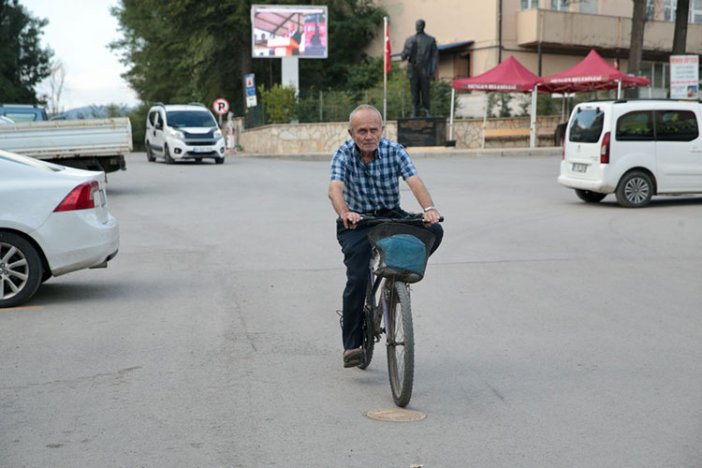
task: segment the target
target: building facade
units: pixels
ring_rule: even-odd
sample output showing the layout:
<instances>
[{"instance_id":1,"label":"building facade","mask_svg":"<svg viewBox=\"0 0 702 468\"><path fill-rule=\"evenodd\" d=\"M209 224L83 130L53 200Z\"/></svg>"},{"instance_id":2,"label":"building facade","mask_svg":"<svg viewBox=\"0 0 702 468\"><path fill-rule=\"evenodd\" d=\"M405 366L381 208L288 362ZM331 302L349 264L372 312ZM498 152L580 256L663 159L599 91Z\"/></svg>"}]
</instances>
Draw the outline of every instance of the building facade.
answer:
<instances>
[{"instance_id":1,"label":"building facade","mask_svg":"<svg viewBox=\"0 0 702 468\"><path fill-rule=\"evenodd\" d=\"M388 12L391 44L394 53L400 52L406 38L415 33L415 21L420 18L426 20L426 32L436 38L440 51L440 63L436 78L445 80L481 74L512 55L533 72L542 76L561 72L578 63L593 47L604 58L626 71L632 24L633 2L629 0L375 0ZM649 77L653 87L640 91L643 97L664 97L667 93L669 78L669 59L673 42L676 0L648 0L642 64L637 74ZM687 54L702 54L702 0L690 0L690 14L687 35ZM368 51L375 56L382 56L382 33Z\"/></svg>"}]
</instances>

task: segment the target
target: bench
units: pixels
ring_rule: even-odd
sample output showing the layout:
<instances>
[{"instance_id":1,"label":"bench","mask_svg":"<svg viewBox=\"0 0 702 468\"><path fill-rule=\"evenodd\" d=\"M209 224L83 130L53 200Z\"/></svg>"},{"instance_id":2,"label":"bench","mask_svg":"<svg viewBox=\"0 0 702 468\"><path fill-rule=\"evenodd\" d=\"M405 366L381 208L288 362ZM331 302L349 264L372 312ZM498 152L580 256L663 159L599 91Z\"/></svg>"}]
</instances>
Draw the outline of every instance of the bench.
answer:
<instances>
[{"instance_id":1,"label":"bench","mask_svg":"<svg viewBox=\"0 0 702 468\"><path fill-rule=\"evenodd\" d=\"M489 139L491 138L498 139L502 139L521 138L530 136L530 128L487 128L483 130L485 139Z\"/></svg>"},{"instance_id":2,"label":"bench","mask_svg":"<svg viewBox=\"0 0 702 468\"><path fill-rule=\"evenodd\" d=\"M483 137L482 146L484 149L486 140L499 140L530 139L530 128L525 128L487 128L483 129ZM553 134L549 132L537 131L536 138L539 139L548 138L553 139Z\"/></svg>"}]
</instances>

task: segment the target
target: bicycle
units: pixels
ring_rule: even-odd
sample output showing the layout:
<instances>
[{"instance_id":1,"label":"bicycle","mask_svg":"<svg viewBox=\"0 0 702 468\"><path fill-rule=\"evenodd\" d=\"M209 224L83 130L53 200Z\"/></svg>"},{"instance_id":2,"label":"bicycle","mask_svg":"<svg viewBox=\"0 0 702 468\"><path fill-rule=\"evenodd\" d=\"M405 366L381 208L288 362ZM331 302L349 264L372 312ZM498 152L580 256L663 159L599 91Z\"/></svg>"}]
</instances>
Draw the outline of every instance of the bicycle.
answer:
<instances>
[{"instance_id":1,"label":"bicycle","mask_svg":"<svg viewBox=\"0 0 702 468\"><path fill-rule=\"evenodd\" d=\"M394 402L397 406L404 407L410 402L412 392L414 373L414 339L411 309L410 284L423 279L424 266L421 272L412 274L392 268L382 268L370 266L369 271L369 278L363 315L363 341L364 359L359 368L364 370L370 365L373 355L375 343L381 341L381 335L385 332L389 381ZM382 261L377 245L373 241L374 228L387 231L376 233L380 239L387 233L395 231L409 235L420 240L425 247L424 256L421 263L425 265L435 239L431 232L413 227L412 229L392 228L392 226L408 226L424 224L420 214L409 218L379 218L365 217L359 222L360 226L375 226L369 234L374 248L374 262Z\"/></svg>"}]
</instances>

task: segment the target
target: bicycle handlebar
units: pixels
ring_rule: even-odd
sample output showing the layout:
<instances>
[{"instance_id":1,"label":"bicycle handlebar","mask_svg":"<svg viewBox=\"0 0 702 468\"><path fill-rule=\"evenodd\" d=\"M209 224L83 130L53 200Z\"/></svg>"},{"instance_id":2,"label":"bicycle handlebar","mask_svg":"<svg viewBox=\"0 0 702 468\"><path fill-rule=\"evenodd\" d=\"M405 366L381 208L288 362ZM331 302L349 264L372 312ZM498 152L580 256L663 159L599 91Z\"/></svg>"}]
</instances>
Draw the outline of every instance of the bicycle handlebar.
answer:
<instances>
[{"instance_id":1,"label":"bicycle handlebar","mask_svg":"<svg viewBox=\"0 0 702 468\"><path fill-rule=\"evenodd\" d=\"M413 214L414 217L402 218L393 218L381 217L365 216L360 219L356 224L356 226L372 226L385 223L405 224L412 225L421 225L425 224L422 214ZM439 219L439 222L443 222L445 217L441 216Z\"/></svg>"}]
</instances>

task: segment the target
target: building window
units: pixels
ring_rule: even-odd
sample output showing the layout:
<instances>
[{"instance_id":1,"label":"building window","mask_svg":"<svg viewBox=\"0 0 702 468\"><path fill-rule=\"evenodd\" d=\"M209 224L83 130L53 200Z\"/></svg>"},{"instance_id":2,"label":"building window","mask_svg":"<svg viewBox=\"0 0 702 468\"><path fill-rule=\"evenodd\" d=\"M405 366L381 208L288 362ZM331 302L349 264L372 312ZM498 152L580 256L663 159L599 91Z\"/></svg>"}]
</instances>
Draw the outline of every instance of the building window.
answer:
<instances>
[{"instance_id":1,"label":"building window","mask_svg":"<svg viewBox=\"0 0 702 468\"><path fill-rule=\"evenodd\" d=\"M585 13L597 14L598 12L598 0L581 0L580 3L580 12Z\"/></svg>"},{"instance_id":2,"label":"building window","mask_svg":"<svg viewBox=\"0 0 702 468\"><path fill-rule=\"evenodd\" d=\"M570 4L569 6L570 1L568 0L551 0L551 9L554 10L565 11L569 11L569 10Z\"/></svg>"},{"instance_id":3,"label":"building window","mask_svg":"<svg viewBox=\"0 0 702 468\"><path fill-rule=\"evenodd\" d=\"M691 0L690 5L690 22L693 23L698 24L702 23L702 0Z\"/></svg>"},{"instance_id":4,"label":"building window","mask_svg":"<svg viewBox=\"0 0 702 468\"><path fill-rule=\"evenodd\" d=\"M677 7L677 0L664 0L663 9L663 19L666 21L675 21L676 5Z\"/></svg>"},{"instance_id":5,"label":"building window","mask_svg":"<svg viewBox=\"0 0 702 468\"><path fill-rule=\"evenodd\" d=\"M521 0L521 10L526 10L535 8L539 8L539 0Z\"/></svg>"},{"instance_id":6,"label":"building window","mask_svg":"<svg viewBox=\"0 0 702 468\"><path fill-rule=\"evenodd\" d=\"M655 14L655 4L656 0L647 0L646 7L646 20L654 20L656 19Z\"/></svg>"},{"instance_id":7,"label":"building window","mask_svg":"<svg viewBox=\"0 0 702 468\"><path fill-rule=\"evenodd\" d=\"M642 62L641 67L641 74L646 77L651 81L651 87L654 88L667 89L669 86L669 64L666 62Z\"/></svg>"}]
</instances>

